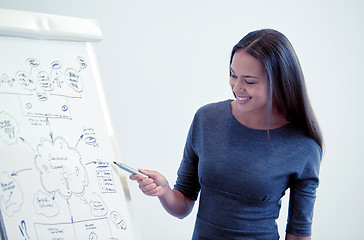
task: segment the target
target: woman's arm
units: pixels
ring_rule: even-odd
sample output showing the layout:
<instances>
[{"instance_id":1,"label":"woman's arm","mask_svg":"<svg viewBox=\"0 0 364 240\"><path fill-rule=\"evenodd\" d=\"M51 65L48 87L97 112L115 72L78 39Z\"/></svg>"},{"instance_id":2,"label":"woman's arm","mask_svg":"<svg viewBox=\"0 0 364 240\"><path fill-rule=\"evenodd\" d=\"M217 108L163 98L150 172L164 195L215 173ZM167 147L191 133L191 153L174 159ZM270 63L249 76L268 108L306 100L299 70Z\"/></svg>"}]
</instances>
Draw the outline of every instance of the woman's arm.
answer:
<instances>
[{"instance_id":1,"label":"woman's arm","mask_svg":"<svg viewBox=\"0 0 364 240\"><path fill-rule=\"evenodd\" d=\"M169 188L164 195L158 197L162 205L166 210L166 211L172 215L181 219L187 216L192 210L194 205L194 201L184 196L181 192L177 190L173 190Z\"/></svg>"},{"instance_id":2,"label":"woman's arm","mask_svg":"<svg viewBox=\"0 0 364 240\"><path fill-rule=\"evenodd\" d=\"M165 177L158 172L154 171L144 170L140 170L142 173L147 174L150 178L145 178L141 175L130 175L130 179L138 181L139 187L143 193L149 196L158 196L161 203L167 212L174 216L179 218L183 218L187 216L191 212L194 205L194 201L184 196L180 191L171 189L168 182Z\"/></svg>"},{"instance_id":3,"label":"woman's arm","mask_svg":"<svg viewBox=\"0 0 364 240\"><path fill-rule=\"evenodd\" d=\"M289 240L311 240L311 236L304 237L290 234L288 233L286 233L286 238L284 239Z\"/></svg>"}]
</instances>

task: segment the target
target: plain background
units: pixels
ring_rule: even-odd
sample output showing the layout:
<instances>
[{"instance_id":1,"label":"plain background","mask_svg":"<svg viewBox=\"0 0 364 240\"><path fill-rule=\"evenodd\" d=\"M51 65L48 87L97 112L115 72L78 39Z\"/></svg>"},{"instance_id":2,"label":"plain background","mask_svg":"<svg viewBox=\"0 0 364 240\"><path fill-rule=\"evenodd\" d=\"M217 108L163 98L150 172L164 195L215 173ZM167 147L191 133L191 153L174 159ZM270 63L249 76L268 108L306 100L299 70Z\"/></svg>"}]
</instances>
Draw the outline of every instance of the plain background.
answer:
<instances>
[{"instance_id":1,"label":"plain background","mask_svg":"<svg viewBox=\"0 0 364 240\"><path fill-rule=\"evenodd\" d=\"M229 57L233 45L250 31L263 28L274 28L284 33L290 40L295 48L303 69L310 98L324 135L326 149L321 168L321 183L317 193L313 229L313 239L328 240L344 239L348 240L363 239L364 213L364 183L362 175L364 168L364 115L363 111L364 95L363 69L364 65L364 17L362 13L364 2L358 0L326 1L290 1L200 0L175 1L171 0L61 0L1 0L0 8L5 8L96 19L103 33L103 41L94 44L108 103L123 161L135 167L157 170L164 174L173 186L181 158L186 136L195 111L204 104L227 99L233 97L228 82ZM191 238L197 208L184 220L176 219L165 212L156 198L144 196L134 182L128 181L133 200L133 213L142 240L167 239L183 240ZM280 234L283 239L287 213L287 197L284 197L279 224Z\"/></svg>"}]
</instances>

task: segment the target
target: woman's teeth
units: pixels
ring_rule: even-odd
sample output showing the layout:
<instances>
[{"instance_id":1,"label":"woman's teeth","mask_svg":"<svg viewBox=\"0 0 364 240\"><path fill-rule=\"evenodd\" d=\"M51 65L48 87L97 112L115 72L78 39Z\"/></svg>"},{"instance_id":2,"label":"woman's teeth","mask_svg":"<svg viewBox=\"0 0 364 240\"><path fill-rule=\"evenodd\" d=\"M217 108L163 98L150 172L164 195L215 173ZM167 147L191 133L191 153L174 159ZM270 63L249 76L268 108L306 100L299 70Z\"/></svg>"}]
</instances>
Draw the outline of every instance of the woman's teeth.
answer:
<instances>
[{"instance_id":1,"label":"woman's teeth","mask_svg":"<svg viewBox=\"0 0 364 240\"><path fill-rule=\"evenodd\" d=\"M237 99L242 101L251 99L253 97L237 97Z\"/></svg>"}]
</instances>

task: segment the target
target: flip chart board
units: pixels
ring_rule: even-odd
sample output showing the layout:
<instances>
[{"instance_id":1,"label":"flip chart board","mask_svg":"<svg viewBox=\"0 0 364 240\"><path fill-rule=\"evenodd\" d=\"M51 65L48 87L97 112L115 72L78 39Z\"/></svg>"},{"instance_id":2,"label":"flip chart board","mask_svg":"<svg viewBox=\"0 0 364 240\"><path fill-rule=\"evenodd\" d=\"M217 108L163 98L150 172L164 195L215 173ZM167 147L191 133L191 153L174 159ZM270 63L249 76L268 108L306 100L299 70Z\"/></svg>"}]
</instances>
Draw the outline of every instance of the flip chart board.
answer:
<instances>
[{"instance_id":1,"label":"flip chart board","mask_svg":"<svg viewBox=\"0 0 364 240\"><path fill-rule=\"evenodd\" d=\"M110 164L114 161L120 161L116 143L104 95L92 42L101 40L101 33L95 21L91 20L10 10L0 9L0 167L0 183L1 235L3 239L137 239L130 208L130 197L125 179L120 172Z\"/></svg>"}]
</instances>

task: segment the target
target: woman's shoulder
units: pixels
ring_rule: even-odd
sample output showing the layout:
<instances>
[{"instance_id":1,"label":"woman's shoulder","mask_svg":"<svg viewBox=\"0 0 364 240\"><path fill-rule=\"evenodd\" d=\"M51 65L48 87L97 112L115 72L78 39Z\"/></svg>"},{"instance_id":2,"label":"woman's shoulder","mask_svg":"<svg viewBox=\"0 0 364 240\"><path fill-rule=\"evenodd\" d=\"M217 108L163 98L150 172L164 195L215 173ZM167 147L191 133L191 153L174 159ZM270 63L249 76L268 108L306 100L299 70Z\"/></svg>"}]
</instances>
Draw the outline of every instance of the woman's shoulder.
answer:
<instances>
[{"instance_id":1,"label":"woman's shoulder","mask_svg":"<svg viewBox=\"0 0 364 240\"><path fill-rule=\"evenodd\" d=\"M211 125L218 125L224 122L229 117L229 113L231 112L230 108L230 104L231 100L226 100L224 101L217 102L211 103L209 103L201 107L196 111L193 122L194 125L206 125L204 124Z\"/></svg>"},{"instance_id":2,"label":"woman's shoulder","mask_svg":"<svg viewBox=\"0 0 364 240\"><path fill-rule=\"evenodd\" d=\"M284 135L282 143L283 144L289 148L294 149L294 152L298 153L302 156L306 156L310 159L322 160L321 159L322 155L322 151L318 143L312 138L303 130L291 125L289 125L283 128L281 133Z\"/></svg>"},{"instance_id":3,"label":"woman's shoulder","mask_svg":"<svg viewBox=\"0 0 364 240\"><path fill-rule=\"evenodd\" d=\"M230 104L231 100L225 100L223 101L209 103L201 107L197 110L196 115L198 115L221 114L228 112L230 109Z\"/></svg>"}]
</instances>

